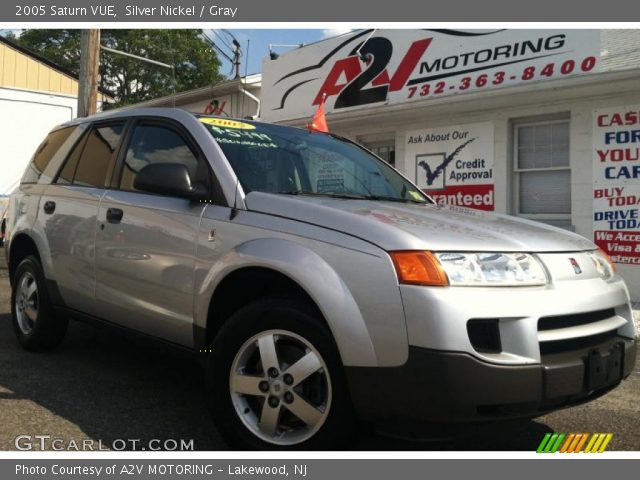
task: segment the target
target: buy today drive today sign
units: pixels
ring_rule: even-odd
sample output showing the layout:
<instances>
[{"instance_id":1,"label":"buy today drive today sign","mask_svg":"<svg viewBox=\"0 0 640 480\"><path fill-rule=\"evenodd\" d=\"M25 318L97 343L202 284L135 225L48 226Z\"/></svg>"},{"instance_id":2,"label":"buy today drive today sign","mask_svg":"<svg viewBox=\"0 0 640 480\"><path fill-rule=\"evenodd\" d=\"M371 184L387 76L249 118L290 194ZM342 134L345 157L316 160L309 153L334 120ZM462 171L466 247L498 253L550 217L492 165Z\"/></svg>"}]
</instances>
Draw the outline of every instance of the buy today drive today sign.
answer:
<instances>
[{"instance_id":1,"label":"buy today drive today sign","mask_svg":"<svg viewBox=\"0 0 640 480\"><path fill-rule=\"evenodd\" d=\"M275 60L266 59L263 64L263 86L262 115L265 120L276 121L310 117L326 94L325 108L329 113L352 109L406 103L475 91L486 91L517 84L537 82L594 72L599 64L599 31L592 30L363 30L336 37L287 52Z\"/></svg>"}]
</instances>

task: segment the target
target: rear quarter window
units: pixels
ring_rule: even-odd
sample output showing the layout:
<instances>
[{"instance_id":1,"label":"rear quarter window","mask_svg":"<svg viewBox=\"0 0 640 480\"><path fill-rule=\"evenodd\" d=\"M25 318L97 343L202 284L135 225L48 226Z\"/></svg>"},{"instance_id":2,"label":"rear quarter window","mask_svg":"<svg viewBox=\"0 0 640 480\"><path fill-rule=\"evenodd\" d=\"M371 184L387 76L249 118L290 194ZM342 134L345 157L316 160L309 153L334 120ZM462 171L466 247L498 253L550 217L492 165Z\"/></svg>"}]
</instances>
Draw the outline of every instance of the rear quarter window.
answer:
<instances>
[{"instance_id":1,"label":"rear quarter window","mask_svg":"<svg viewBox=\"0 0 640 480\"><path fill-rule=\"evenodd\" d=\"M43 142L38 147L21 180L21 183L37 183L40 177L51 160L74 131L78 127L72 126L55 130L49 133Z\"/></svg>"}]
</instances>

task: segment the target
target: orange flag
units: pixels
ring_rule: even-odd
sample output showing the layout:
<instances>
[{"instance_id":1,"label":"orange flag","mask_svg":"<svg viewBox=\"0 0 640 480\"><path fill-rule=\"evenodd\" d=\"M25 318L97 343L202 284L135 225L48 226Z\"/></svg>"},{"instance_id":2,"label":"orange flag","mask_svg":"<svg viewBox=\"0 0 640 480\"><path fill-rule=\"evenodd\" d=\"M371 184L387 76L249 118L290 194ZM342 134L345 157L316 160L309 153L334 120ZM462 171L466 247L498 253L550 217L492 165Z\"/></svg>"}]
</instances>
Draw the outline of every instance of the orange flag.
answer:
<instances>
[{"instance_id":1,"label":"orange flag","mask_svg":"<svg viewBox=\"0 0 640 480\"><path fill-rule=\"evenodd\" d=\"M323 94L322 100L315 113L312 120L309 130L312 131L325 132L329 132L328 126L326 120L324 105L326 97L326 94Z\"/></svg>"}]
</instances>

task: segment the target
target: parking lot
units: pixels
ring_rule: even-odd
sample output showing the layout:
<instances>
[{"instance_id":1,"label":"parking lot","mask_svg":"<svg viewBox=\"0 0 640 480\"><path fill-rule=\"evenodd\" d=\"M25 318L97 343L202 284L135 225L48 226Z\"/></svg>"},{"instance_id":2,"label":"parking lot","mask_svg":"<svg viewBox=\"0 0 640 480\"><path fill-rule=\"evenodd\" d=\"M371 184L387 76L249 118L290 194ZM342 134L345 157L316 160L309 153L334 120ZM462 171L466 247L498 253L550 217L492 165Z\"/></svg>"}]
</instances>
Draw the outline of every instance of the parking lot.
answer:
<instances>
[{"instance_id":1,"label":"parking lot","mask_svg":"<svg viewBox=\"0 0 640 480\"><path fill-rule=\"evenodd\" d=\"M111 446L116 439L139 439L144 446L151 439L165 440L192 441L196 450L224 450L228 448L220 438L208 414L204 399L201 369L197 362L167 349L75 322L71 324L67 338L57 351L45 354L33 354L22 350L14 338L10 317L10 288L4 263L4 252L0 250L0 383L0 450L15 450L15 438L20 435L45 435L80 444L87 438ZM360 439L352 448L359 450L534 450L546 432L611 432L615 434L609 446L609 450L640 450L640 365L623 385L608 395L589 404L543 416L533 421L502 425L498 424L469 428L464 436L455 440L441 435L437 440L419 441L402 440L364 429Z\"/></svg>"}]
</instances>

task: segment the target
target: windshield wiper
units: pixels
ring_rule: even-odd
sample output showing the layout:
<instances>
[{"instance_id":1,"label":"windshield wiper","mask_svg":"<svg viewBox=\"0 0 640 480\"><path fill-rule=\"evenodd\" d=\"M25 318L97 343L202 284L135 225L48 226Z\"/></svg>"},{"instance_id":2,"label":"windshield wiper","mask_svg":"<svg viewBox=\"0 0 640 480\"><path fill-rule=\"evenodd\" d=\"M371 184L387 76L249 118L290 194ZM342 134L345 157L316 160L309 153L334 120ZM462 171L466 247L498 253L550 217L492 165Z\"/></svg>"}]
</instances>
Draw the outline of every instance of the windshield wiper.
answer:
<instances>
[{"instance_id":1,"label":"windshield wiper","mask_svg":"<svg viewBox=\"0 0 640 480\"><path fill-rule=\"evenodd\" d=\"M351 199L357 199L362 200L370 198L364 195L352 194L348 193L326 192L315 192L307 190L299 189L298 190L284 191L279 192L280 194L291 195L299 195L318 196L334 198Z\"/></svg>"},{"instance_id":2,"label":"windshield wiper","mask_svg":"<svg viewBox=\"0 0 640 480\"><path fill-rule=\"evenodd\" d=\"M407 198L403 198L370 194L365 195L350 193L326 192L315 192L307 190L299 189L298 190L284 191L279 192L280 194L293 195L324 196L323 197L346 199L362 200L385 201L389 201L401 203L406 203L427 204L429 202Z\"/></svg>"},{"instance_id":3,"label":"windshield wiper","mask_svg":"<svg viewBox=\"0 0 640 480\"><path fill-rule=\"evenodd\" d=\"M290 195L300 195L319 196L323 196L323 194L315 192L308 190L298 189L296 190L282 191L278 192L279 194Z\"/></svg>"},{"instance_id":4,"label":"windshield wiper","mask_svg":"<svg viewBox=\"0 0 640 480\"><path fill-rule=\"evenodd\" d=\"M369 200L380 201L388 201L402 203L411 203L422 204L426 204L429 202L407 198L402 198L389 196L373 195L368 195L364 197Z\"/></svg>"}]
</instances>

